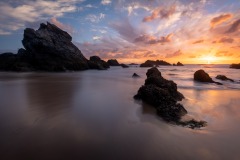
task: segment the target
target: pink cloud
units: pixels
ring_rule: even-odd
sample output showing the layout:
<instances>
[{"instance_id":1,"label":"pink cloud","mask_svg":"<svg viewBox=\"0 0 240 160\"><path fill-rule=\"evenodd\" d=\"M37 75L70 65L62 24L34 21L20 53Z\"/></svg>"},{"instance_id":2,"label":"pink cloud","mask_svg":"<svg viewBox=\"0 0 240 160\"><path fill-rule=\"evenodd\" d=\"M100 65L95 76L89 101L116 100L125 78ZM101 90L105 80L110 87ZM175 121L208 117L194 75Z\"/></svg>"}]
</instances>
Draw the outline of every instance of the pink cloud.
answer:
<instances>
[{"instance_id":1,"label":"pink cloud","mask_svg":"<svg viewBox=\"0 0 240 160\"><path fill-rule=\"evenodd\" d=\"M74 30L70 25L64 24L59 21L58 21L55 17L51 18L51 21L50 19L51 23L55 24L55 25L63 30L69 32L67 33L73 34L74 32Z\"/></svg>"},{"instance_id":2,"label":"pink cloud","mask_svg":"<svg viewBox=\"0 0 240 160\"><path fill-rule=\"evenodd\" d=\"M171 54L167 54L165 58L170 58L179 56L183 54L181 50L179 50Z\"/></svg>"},{"instance_id":3,"label":"pink cloud","mask_svg":"<svg viewBox=\"0 0 240 160\"><path fill-rule=\"evenodd\" d=\"M233 17L232 14L223 14L219 16L213 18L210 23L212 28L213 28L218 25L219 25L224 22L232 18Z\"/></svg>"},{"instance_id":4,"label":"pink cloud","mask_svg":"<svg viewBox=\"0 0 240 160\"><path fill-rule=\"evenodd\" d=\"M176 9L176 6L174 5L170 6L172 7L166 8L160 8L162 7L154 9L151 15L149 16L144 17L142 21L145 22L149 22L159 18L160 19L168 18L175 13Z\"/></svg>"}]
</instances>

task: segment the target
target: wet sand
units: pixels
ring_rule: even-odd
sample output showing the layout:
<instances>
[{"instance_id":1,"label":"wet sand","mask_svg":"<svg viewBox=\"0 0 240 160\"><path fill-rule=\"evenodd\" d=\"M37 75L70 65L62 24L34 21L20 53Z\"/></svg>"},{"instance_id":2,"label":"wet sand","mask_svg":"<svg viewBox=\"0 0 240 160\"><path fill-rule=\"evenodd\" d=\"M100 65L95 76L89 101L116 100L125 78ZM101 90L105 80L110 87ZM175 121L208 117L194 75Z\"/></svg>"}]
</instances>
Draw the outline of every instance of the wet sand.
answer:
<instances>
[{"instance_id":1,"label":"wet sand","mask_svg":"<svg viewBox=\"0 0 240 160\"><path fill-rule=\"evenodd\" d=\"M216 89L212 88L208 89L188 88L180 87L179 91L183 93L186 98L182 103L189 112L187 119L192 117L209 122L207 127L196 130L168 124L155 114L154 109L147 105L132 98L137 92L138 88L144 83L146 70L147 69L131 68L127 70L120 68L114 68L107 71L90 71L67 73L0 73L0 80L0 159L4 160L21 159L141 159L216 159L239 159L240 155L239 149L240 145L239 135L240 131L240 112L239 108L240 104L240 90L236 89ZM133 72L140 74L141 78L133 79L131 76ZM181 82L179 78L177 81Z\"/></svg>"}]
</instances>

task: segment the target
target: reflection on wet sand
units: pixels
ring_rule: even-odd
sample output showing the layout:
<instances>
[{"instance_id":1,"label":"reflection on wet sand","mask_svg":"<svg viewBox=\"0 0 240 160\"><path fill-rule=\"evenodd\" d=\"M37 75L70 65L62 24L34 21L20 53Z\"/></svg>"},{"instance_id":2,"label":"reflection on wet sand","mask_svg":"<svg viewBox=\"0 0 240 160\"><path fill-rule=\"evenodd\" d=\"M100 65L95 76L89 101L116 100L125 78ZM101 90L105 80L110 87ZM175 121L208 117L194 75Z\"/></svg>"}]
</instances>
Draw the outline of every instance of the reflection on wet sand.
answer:
<instances>
[{"instance_id":1,"label":"reflection on wet sand","mask_svg":"<svg viewBox=\"0 0 240 160\"><path fill-rule=\"evenodd\" d=\"M240 129L239 123L240 119L239 105L240 106L239 90L205 90L183 89L179 90L187 98L181 102L189 112L189 116L200 119L204 119L208 122L208 126L200 130L194 130L166 123L159 117L155 113L154 108L133 99L138 89L144 82L144 75L146 71L138 70L134 67L133 71L130 70L114 69L102 72L94 71L61 74L63 73L51 74L46 73L36 74L24 74L20 75L13 73L8 80L2 80L0 75L0 94L1 98L0 109L0 159L6 160L19 159L46 159L44 160L64 159L149 159L193 159L199 160L206 159L237 159L240 155L239 151L240 143L239 137ZM141 78L135 79L131 78L132 72L140 73Z\"/></svg>"},{"instance_id":2,"label":"reflection on wet sand","mask_svg":"<svg viewBox=\"0 0 240 160\"><path fill-rule=\"evenodd\" d=\"M25 84L27 85L26 86L28 103L29 107L33 110L37 110L37 112L44 112L44 114L52 116L51 114L56 114L63 109L71 107L76 92L79 88L81 81L81 80L76 78L67 76L65 77L60 77L56 75L50 75L52 76L40 77L33 77L29 76L28 78L32 80Z\"/></svg>"}]
</instances>

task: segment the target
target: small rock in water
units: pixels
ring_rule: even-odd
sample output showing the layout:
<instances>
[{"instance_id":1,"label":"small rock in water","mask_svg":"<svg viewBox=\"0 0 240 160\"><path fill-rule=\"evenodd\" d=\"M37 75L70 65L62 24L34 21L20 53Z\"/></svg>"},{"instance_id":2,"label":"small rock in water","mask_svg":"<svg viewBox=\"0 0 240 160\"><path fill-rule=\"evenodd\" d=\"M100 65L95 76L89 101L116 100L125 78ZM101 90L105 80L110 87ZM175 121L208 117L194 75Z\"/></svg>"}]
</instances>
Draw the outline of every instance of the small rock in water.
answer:
<instances>
[{"instance_id":1,"label":"small rock in water","mask_svg":"<svg viewBox=\"0 0 240 160\"><path fill-rule=\"evenodd\" d=\"M134 73L132 76L133 78L137 78L140 77L138 74Z\"/></svg>"},{"instance_id":2,"label":"small rock in water","mask_svg":"<svg viewBox=\"0 0 240 160\"><path fill-rule=\"evenodd\" d=\"M224 75L218 75L217 74L216 79L219 79L224 81L228 80L232 82L234 82L234 80L229 78Z\"/></svg>"}]
</instances>

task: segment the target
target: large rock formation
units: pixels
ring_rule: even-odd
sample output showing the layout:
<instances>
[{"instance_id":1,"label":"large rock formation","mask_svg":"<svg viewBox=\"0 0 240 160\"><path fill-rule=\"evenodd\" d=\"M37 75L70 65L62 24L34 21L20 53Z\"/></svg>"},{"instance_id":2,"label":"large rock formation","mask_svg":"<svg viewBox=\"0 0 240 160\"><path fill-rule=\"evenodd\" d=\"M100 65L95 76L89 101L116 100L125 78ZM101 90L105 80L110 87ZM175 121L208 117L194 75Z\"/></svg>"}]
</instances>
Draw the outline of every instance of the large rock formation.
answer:
<instances>
[{"instance_id":1,"label":"large rock formation","mask_svg":"<svg viewBox=\"0 0 240 160\"><path fill-rule=\"evenodd\" d=\"M185 126L189 126L191 128L198 128L202 127L206 125L206 122L202 121L191 120L189 121L181 121L181 117L186 114L187 114L187 110L180 104L176 102L184 98L184 97L181 93L177 91L177 84L172 81L167 80L162 77L161 72L155 67L149 69L146 74L148 78L145 80L145 84L141 87L139 88L138 93L133 97L136 99L140 99L156 108L157 114L162 117L166 121Z\"/></svg>"},{"instance_id":2,"label":"large rock formation","mask_svg":"<svg viewBox=\"0 0 240 160\"><path fill-rule=\"evenodd\" d=\"M62 30L53 24L47 22L47 24L42 23L39 29L35 31L36 30L27 27L24 31L24 35L22 43L25 49L20 49L17 54L9 53L5 53L0 55L0 70L9 71L68 71L66 70L75 71L89 69L104 69L109 68L109 65L98 57L92 57L89 61L85 58L81 52L72 42L72 37L66 32Z\"/></svg>"},{"instance_id":3,"label":"large rock formation","mask_svg":"<svg viewBox=\"0 0 240 160\"><path fill-rule=\"evenodd\" d=\"M171 64L165 61L161 60L155 60L157 61L150 60L148 60L146 61L139 66L142 67L152 67L161 65L165 65L170 66Z\"/></svg>"},{"instance_id":4,"label":"large rock formation","mask_svg":"<svg viewBox=\"0 0 240 160\"><path fill-rule=\"evenodd\" d=\"M91 56L89 61L88 62L89 67L92 69L104 70L110 67L108 63L103 60L101 60L101 58L97 56Z\"/></svg>"},{"instance_id":5,"label":"large rock formation","mask_svg":"<svg viewBox=\"0 0 240 160\"><path fill-rule=\"evenodd\" d=\"M75 70L80 70L89 69L88 65L87 60L82 54L80 50L72 43L72 37L66 32L60 29L53 24L48 23L46 24L42 23L39 29L35 31L34 29L28 28L24 30L24 37L22 41L23 45L25 48L27 53L32 55L32 64L36 70L56 71Z\"/></svg>"},{"instance_id":6,"label":"large rock formation","mask_svg":"<svg viewBox=\"0 0 240 160\"><path fill-rule=\"evenodd\" d=\"M239 69L240 69L240 63L238 64L232 64L231 63L230 68Z\"/></svg>"},{"instance_id":7,"label":"large rock formation","mask_svg":"<svg viewBox=\"0 0 240 160\"><path fill-rule=\"evenodd\" d=\"M211 77L210 77L208 73L207 73L203 70L202 69L197 71L194 73L194 79L195 81L204 82L211 83L215 83L219 85L223 85L221 83L213 81Z\"/></svg>"}]
</instances>

